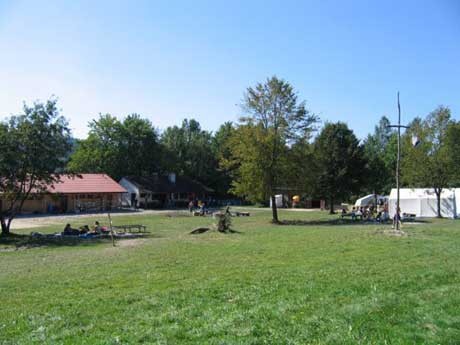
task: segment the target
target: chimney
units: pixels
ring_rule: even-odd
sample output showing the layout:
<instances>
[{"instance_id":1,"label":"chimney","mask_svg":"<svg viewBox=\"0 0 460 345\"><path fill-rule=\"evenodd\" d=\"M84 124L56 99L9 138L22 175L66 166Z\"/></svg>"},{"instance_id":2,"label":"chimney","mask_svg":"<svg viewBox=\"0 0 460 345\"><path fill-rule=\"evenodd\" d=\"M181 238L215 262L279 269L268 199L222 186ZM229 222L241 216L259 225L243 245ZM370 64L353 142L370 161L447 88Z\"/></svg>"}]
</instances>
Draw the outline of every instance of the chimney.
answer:
<instances>
[{"instance_id":1,"label":"chimney","mask_svg":"<svg viewBox=\"0 0 460 345\"><path fill-rule=\"evenodd\" d=\"M168 178L170 183L175 184L176 182L176 174L174 173L169 173Z\"/></svg>"}]
</instances>

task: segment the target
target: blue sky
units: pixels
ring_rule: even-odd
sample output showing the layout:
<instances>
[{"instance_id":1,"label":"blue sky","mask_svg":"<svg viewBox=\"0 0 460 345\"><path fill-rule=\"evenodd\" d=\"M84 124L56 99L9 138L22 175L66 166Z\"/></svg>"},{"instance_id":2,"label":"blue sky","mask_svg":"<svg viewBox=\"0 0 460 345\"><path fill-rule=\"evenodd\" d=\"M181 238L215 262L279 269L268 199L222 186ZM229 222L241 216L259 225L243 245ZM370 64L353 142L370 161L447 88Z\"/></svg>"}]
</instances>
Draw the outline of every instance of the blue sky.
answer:
<instances>
[{"instance_id":1,"label":"blue sky","mask_svg":"<svg viewBox=\"0 0 460 345\"><path fill-rule=\"evenodd\" d=\"M68 118L77 138L87 134L87 123L103 112L121 117L136 112L148 118L160 129L179 123L186 117L195 117L205 129L214 130L224 121L236 121L241 114L239 104L246 88L274 74L291 82L311 110L319 115L323 121L346 121L361 139L372 130L382 114L396 119L396 92L400 92L404 122L416 116L424 116L440 104L451 107L455 119L460 119L460 2L456 0L420 1L233 1L124 1L0 1L0 118L20 112L23 101L44 100L56 94L63 114Z\"/></svg>"}]
</instances>

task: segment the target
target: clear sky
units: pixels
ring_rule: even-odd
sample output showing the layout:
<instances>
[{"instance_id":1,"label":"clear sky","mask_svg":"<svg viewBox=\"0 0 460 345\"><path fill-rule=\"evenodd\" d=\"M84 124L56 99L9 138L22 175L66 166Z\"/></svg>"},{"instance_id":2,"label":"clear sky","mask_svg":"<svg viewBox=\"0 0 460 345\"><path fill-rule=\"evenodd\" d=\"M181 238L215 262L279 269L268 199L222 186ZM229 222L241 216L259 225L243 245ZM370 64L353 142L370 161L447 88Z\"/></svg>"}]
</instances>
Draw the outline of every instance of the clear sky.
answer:
<instances>
[{"instance_id":1,"label":"clear sky","mask_svg":"<svg viewBox=\"0 0 460 345\"><path fill-rule=\"evenodd\" d=\"M0 1L0 118L20 112L23 101L45 100L55 94L63 113L69 120L75 136L84 137L87 132L87 123L101 113L110 113L120 117L136 112L150 119L155 126L161 129L181 122L184 117L195 117L205 129L214 130L224 121L235 121L241 114L238 105L246 88L273 75L286 79L294 85L301 99L307 100L308 107L325 121L345 120L361 139L371 130L382 115L396 119L396 91L401 91L403 119L406 123L415 116L424 116L440 104L451 107L455 119L460 119L460 0L408 1L238 1L80 1Z\"/></svg>"}]
</instances>

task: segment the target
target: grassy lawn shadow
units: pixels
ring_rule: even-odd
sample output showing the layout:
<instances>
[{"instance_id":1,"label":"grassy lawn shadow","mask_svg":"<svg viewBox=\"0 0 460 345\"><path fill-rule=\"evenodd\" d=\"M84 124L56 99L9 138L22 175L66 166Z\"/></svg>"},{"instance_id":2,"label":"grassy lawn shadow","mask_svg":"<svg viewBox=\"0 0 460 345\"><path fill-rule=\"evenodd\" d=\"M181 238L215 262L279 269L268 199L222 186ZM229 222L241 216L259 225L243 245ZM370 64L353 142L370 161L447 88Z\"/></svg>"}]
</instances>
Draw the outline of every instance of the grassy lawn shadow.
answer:
<instances>
[{"instance_id":1,"label":"grassy lawn shadow","mask_svg":"<svg viewBox=\"0 0 460 345\"><path fill-rule=\"evenodd\" d=\"M381 225L391 225L391 221L383 222L366 221L347 219L336 218L332 219L322 219L300 220L286 220L280 221L279 225L298 226L343 226L349 225L358 226ZM414 220L409 223L428 223L428 221L418 219L420 220Z\"/></svg>"},{"instance_id":2,"label":"grassy lawn shadow","mask_svg":"<svg viewBox=\"0 0 460 345\"><path fill-rule=\"evenodd\" d=\"M111 243L111 237L109 236L88 238L84 238L73 236L63 236L57 237L49 235L39 236L35 236L23 234L18 234L12 233L7 236L0 236L0 245L6 246L4 249L0 248L0 251L4 250L19 249L26 249L42 247L57 247L90 246L106 243ZM132 234L134 235L123 237L115 237L115 242L140 238L158 238L163 236L156 234Z\"/></svg>"}]
</instances>

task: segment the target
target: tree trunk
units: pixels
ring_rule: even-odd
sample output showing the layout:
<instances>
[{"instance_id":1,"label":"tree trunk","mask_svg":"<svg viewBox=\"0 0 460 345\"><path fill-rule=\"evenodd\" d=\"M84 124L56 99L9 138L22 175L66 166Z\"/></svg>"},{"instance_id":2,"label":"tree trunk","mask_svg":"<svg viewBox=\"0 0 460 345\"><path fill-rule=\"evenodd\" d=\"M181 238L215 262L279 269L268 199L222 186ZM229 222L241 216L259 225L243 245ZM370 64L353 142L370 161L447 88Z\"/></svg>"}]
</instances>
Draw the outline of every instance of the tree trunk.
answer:
<instances>
[{"instance_id":1,"label":"tree trunk","mask_svg":"<svg viewBox=\"0 0 460 345\"><path fill-rule=\"evenodd\" d=\"M10 222L6 221L3 217L0 219L1 227L1 234L2 236L6 236L10 234Z\"/></svg>"},{"instance_id":2,"label":"tree trunk","mask_svg":"<svg viewBox=\"0 0 460 345\"><path fill-rule=\"evenodd\" d=\"M277 210L276 199L275 195L273 195L271 196L272 206L272 222L275 223L279 223L278 215Z\"/></svg>"},{"instance_id":3,"label":"tree trunk","mask_svg":"<svg viewBox=\"0 0 460 345\"><path fill-rule=\"evenodd\" d=\"M329 201L330 203L330 209L329 214L334 214L334 198L332 197L331 196Z\"/></svg>"},{"instance_id":4,"label":"tree trunk","mask_svg":"<svg viewBox=\"0 0 460 345\"><path fill-rule=\"evenodd\" d=\"M435 191L437 199L437 218L442 218L441 211L441 195L442 189L435 188Z\"/></svg>"}]
</instances>

